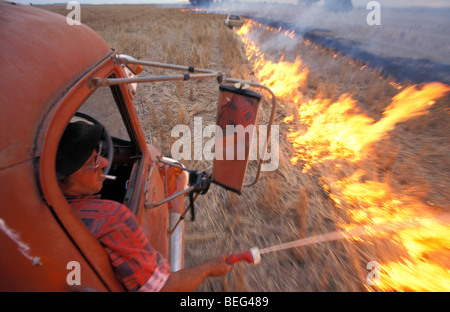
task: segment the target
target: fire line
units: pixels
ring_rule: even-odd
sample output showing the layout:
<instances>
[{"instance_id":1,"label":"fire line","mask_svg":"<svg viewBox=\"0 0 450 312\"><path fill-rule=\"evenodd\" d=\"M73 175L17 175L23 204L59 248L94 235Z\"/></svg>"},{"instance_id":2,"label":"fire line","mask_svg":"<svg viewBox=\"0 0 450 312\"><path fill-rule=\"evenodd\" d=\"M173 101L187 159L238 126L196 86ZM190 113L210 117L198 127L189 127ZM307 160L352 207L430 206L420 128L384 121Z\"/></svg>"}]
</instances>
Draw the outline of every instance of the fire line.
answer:
<instances>
[{"instance_id":1,"label":"fire line","mask_svg":"<svg viewBox=\"0 0 450 312\"><path fill-rule=\"evenodd\" d=\"M361 167L361 163L367 160L369 151L400 123L428 113L430 108L436 101L450 92L450 86L439 82L432 82L418 86L414 85L404 88L398 84L393 85L399 92L384 110L381 118L377 121L369 117L356 106L356 102L349 94L344 94L336 101L318 98L305 100L299 89L305 82L309 74L309 70L298 56L294 62L286 62L282 56L279 62L271 62L251 38L252 31L263 28L249 19L237 33L245 44L247 57L253 67L256 78L262 83L269 85L279 99L296 104L297 110L294 115L285 117L284 123L289 124L296 120L303 125L300 130L290 126L288 138L294 149L295 156L290 160L292 165L303 164L303 173L307 173L314 169L324 176L320 177L322 186L337 208L344 210L351 222L346 223L336 222L343 230L262 249L259 254L290 248L315 244L329 240L346 239L365 243L362 236L378 239L388 239L392 245L402 251L392 257L384 253L387 259L380 259L384 275L382 284L375 289L387 291L400 290L433 291L449 290L450 271L448 264L450 229L448 215L440 215L442 209L423 203L421 199L393 190L388 183L368 179L367 174ZM332 171L344 167L353 169L344 177L340 176ZM266 28L275 35L280 34L294 39L295 33L282 34L280 30Z\"/></svg>"}]
</instances>

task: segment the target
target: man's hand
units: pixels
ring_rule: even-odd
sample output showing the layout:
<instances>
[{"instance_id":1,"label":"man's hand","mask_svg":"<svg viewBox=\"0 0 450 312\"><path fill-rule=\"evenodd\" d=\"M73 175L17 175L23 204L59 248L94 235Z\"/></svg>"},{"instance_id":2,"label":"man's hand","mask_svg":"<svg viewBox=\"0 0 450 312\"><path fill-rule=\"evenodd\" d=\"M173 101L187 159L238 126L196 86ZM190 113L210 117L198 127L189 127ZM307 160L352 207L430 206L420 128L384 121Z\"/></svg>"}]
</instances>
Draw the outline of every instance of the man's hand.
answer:
<instances>
[{"instance_id":1,"label":"man's hand","mask_svg":"<svg viewBox=\"0 0 450 312\"><path fill-rule=\"evenodd\" d=\"M207 263L210 267L210 271L209 276L222 276L224 275L234 268L234 265L227 262L226 261L227 258L231 256L231 254L225 254L213 258L208 261Z\"/></svg>"},{"instance_id":2,"label":"man's hand","mask_svg":"<svg viewBox=\"0 0 450 312\"><path fill-rule=\"evenodd\" d=\"M226 259L232 255L230 254L223 254L225 255L218 256L211 259L205 263L194 267L185 269L175 272L171 273L166 283L161 290L162 291L176 292L177 291L194 291L203 281L206 277L211 276L222 276L234 268L234 265L226 262Z\"/></svg>"}]
</instances>

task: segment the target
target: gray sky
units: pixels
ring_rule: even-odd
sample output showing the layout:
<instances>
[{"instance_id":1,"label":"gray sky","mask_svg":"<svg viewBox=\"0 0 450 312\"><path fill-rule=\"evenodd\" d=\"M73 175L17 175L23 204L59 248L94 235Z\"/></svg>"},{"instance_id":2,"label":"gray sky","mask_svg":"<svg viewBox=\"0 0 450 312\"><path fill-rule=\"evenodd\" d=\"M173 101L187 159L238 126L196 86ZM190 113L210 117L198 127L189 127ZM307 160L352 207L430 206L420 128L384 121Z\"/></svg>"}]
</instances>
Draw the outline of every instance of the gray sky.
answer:
<instances>
[{"instance_id":1,"label":"gray sky","mask_svg":"<svg viewBox=\"0 0 450 312\"><path fill-rule=\"evenodd\" d=\"M409 7L413 6L434 7L439 7L446 6L450 7L450 0L382 0L378 0L381 6L396 7ZM78 2L83 3L101 4L108 3L188 3L188 0L119 0L78 0ZM37 4L53 3L58 2L70 2L67 0L9 0L11 1L26 4L30 3ZM352 0L354 6L365 6L371 0ZM263 0L269 2L274 2L295 3L297 0ZM244 2L257 2L262 0L238 0ZM232 1L234 0L227 0Z\"/></svg>"}]
</instances>

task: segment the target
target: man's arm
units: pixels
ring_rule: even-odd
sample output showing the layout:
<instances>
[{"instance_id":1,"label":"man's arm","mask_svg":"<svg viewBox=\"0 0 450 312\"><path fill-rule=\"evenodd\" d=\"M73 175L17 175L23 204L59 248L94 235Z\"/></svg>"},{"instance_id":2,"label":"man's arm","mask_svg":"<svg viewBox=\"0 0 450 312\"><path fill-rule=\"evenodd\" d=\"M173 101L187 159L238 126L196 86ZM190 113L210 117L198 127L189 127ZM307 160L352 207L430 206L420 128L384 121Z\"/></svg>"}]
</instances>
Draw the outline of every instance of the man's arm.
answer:
<instances>
[{"instance_id":1,"label":"man's arm","mask_svg":"<svg viewBox=\"0 0 450 312\"><path fill-rule=\"evenodd\" d=\"M234 265L226 262L226 259L231 255L227 254L213 258L207 262L198 266L181 270L170 274L168 279L160 291L171 292L188 292L193 291L198 288L205 278L209 276L223 276L229 271L233 269Z\"/></svg>"}]
</instances>

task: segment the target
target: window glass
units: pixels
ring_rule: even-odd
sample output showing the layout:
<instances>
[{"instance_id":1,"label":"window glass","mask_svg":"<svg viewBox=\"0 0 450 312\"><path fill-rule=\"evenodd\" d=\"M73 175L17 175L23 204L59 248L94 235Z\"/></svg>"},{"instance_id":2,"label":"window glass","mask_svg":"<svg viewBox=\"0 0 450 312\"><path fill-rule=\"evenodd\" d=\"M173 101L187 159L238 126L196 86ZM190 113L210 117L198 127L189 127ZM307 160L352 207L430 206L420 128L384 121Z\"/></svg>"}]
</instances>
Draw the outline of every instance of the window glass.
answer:
<instances>
[{"instance_id":1,"label":"window glass","mask_svg":"<svg viewBox=\"0 0 450 312\"><path fill-rule=\"evenodd\" d=\"M101 123L106 129L111 136L125 140L130 141L129 135L113 96L110 88L101 87L97 89L85 102L79 110L79 111L92 117Z\"/></svg>"}]
</instances>

